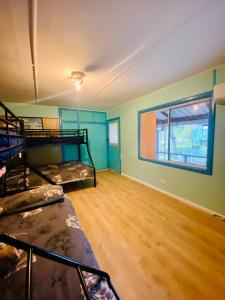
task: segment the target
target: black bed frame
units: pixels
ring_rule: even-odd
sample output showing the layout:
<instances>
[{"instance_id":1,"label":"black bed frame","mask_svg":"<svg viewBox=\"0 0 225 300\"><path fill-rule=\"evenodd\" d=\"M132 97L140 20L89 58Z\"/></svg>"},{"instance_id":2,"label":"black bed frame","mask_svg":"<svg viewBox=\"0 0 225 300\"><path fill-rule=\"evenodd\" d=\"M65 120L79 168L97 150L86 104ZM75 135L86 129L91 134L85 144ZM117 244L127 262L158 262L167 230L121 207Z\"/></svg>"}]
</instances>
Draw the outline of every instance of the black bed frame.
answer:
<instances>
[{"instance_id":1,"label":"black bed frame","mask_svg":"<svg viewBox=\"0 0 225 300\"><path fill-rule=\"evenodd\" d=\"M46 250L13 238L6 234L0 233L0 241L9 245L18 248L16 249L21 249L27 252L26 278L26 283L25 300L32 300L32 288L31 290L32 282L32 255L35 254L44 258L75 268L78 274L85 296L87 300L93 300L89 293L85 281L84 276L82 272L87 272L96 275L100 277L100 279L105 279L109 288L111 289L115 297L115 299L120 300L120 299L116 291L111 282L110 276L105 272L96 268L90 267L75 260Z\"/></svg>"},{"instance_id":2,"label":"black bed frame","mask_svg":"<svg viewBox=\"0 0 225 300\"><path fill-rule=\"evenodd\" d=\"M6 176L8 172L15 167L16 161L22 159L24 172L24 185L23 189L27 190L26 181L27 154L26 149L26 145L36 145L41 143L52 144L62 143L77 144L78 146L78 154L80 159L80 145L85 143L94 173L94 184L96 187L96 177L94 164L88 147L88 136L87 129L71 130L62 130L58 131L52 130L37 130L39 131L29 130L25 133L23 121L14 115L0 100L0 107L4 112L4 116L0 118L1 125L0 128L0 137L6 138L7 142L7 146L5 148L0 147L0 153L7 153L7 160L0 160L0 195L3 196L7 195L6 190ZM25 300L32 300L32 255L35 254L44 258L69 266L75 268L78 274L86 299L93 300L89 293L86 285L84 276L82 272L86 272L97 275L102 279L106 280L107 284L114 294L116 300L120 300L118 295L111 282L110 276L105 272L95 268L90 267L72 259L35 246L13 238L3 233L0 233L0 242L7 244L27 252L26 283ZM12 153L12 149L17 149L16 153ZM11 145L11 138L14 141Z\"/></svg>"},{"instance_id":3,"label":"black bed frame","mask_svg":"<svg viewBox=\"0 0 225 300\"><path fill-rule=\"evenodd\" d=\"M50 130L42 129L29 129L25 130L27 147L38 147L46 145L68 144L73 145L77 145L78 149L78 160L81 161L81 144L85 145L91 165L87 165L93 169L93 179L94 187L96 187L96 171L92 157L89 149L88 140L88 129L66 129L60 130L48 129ZM52 184L56 184L51 181L48 177L41 173L35 166L29 165L29 167L35 171L39 175Z\"/></svg>"},{"instance_id":4,"label":"black bed frame","mask_svg":"<svg viewBox=\"0 0 225 300\"><path fill-rule=\"evenodd\" d=\"M0 109L3 110L3 116L0 117L1 126L0 127L0 138L6 139L6 146L0 148L0 154L6 154L6 160L1 158L0 163L1 176L0 177L0 195L3 196L6 194L7 187L6 178L6 174L10 172L17 163L22 161L21 165L23 166L23 183L19 190L17 191L21 191L21 188L26 191L26 159L27 155L26 146L24 124L23 120L20 119L4 105L4 103L0 101Z\"/></svg>"},{"instance_id":5,"label":"black bed frame","mask_svg":"<svg viewBox=\"0 0 225 300\"><path fill-rule=\"evenodd\" d=\"M0 137L7 139L7 147L0 147L0 154L4 153L7 158L6 160L0 160L0 174L4 173L9 173L16 165L19 162L23 169L23 183L20 187L13 189L13 193L27 189L26 180L27 176L26 172L28 167L29 168L41 177L51 184L57 184L45 175L36 167L28 163L27 156L27 147L35 147L45 145L64 144L77 145L78 149L78 160L81 161L81 144L85 145L88 156L91 164L87 166L93 169L93 184L96 188L96 171L92 157L89 149L88 140L88 130L86 129L51 130L39 129L31 129L25 130L24 124L23 120L18 118L4 103L0 101L0 108L3 112L0 118L1 125L0 128ZM6 175L0 176L0 196L5 196L7 193L7 186Z\"/></svg>"}]
</instances>

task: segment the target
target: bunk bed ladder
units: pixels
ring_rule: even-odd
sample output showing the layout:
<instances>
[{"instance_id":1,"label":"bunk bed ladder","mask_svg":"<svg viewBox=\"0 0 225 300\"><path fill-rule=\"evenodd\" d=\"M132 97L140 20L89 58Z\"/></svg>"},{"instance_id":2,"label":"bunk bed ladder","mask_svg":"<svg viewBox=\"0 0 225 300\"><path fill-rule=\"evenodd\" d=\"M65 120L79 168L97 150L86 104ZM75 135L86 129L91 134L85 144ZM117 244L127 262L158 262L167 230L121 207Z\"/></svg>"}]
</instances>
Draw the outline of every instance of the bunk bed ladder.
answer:
<instances>
[{"instance_id":1,"label":"bunk bed ladder","mask_svg":"<svg viewBox=\"0 0 225 300\"><path fill-rule=\"evenodd\" d=\"M55 185L57 185L57 183L52 180L47 176L40 171L36 168L34 168L36 167L31 165L27 162L26 161L26 166L32 170L34 172L45 180L50 184Z\"/></svg>"},{"instance_id":2,"label":"bunk bed ladder","mask_svg":"<svg viewBox=\"0 0 225 300\"><path fill-rule=\"evenodd\" d=\"M90 149L89 151L88 143L86 143L86 148L89 156L89 160L90 159L93 170L93 177L94 183L94 187L96 187L96 171L93 160L91 156Z\"/></svg>"},{"instance_id":3,"label":"bunk bed ladder","mask_svg":"<svg viewBox=\"0 0 225 300\"><path fill-rule=\"evenodd\" d=\"M88 137L88 131L87 129L83 129L85 134L84 133L85 138L85 142L86 148L91 164L91 165L93 169L93 184L95 188L96 186L96 170L93 159L92 158L89 148Z\"/></svg>"}]
</instances>

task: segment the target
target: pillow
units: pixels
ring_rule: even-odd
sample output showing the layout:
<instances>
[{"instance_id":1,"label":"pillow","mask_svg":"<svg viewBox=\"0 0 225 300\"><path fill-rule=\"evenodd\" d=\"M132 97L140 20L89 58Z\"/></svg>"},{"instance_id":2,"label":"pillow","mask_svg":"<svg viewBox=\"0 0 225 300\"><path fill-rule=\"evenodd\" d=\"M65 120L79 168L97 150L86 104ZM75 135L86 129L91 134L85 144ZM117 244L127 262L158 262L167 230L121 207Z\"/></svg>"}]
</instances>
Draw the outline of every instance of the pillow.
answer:
<instances>
[{"instance_id":1,"label":"pillow","mask_svg":"<svg viewBox=\"0 0 225 300\"><path fill-rule=\"evenodd\" d=\"M50 185L45 185L35 189L33 189L15 194L8 196L5 197L0 200L0 216L4 215L8 215L17 212L25 211L30 209L59 201L63 201L64 197L64 195L63 190L61 186L53 185L48 184Z\"/></svg>"},{"instance_id":2,"label":"pillow","mask_svg":"<svg viewBox=\"0 0 225 300\"><path fill-rule=\"evenodd\" d=\"M4 243L0 242L0 278L2 278L9 274L10 273L15 270L17 263L18 262L20 257L17 249Z\"/></svg>"},{"instance_id":3,"label":"pillow","mask_svg":"<svg viewBox=\"0 0 225 300\"><path fill-rule=\"evenodd\" d=\"M54 177L53 175L52 181L53 181L57 184L61 183L63 181L61 175L55 175Z\"/></svg>"},{"instance_id":4,"label":"pillow","mask_svg":"<svg viewBox=\"0 0 225 300\"><path fill-rule=\"evenodd\" d=\"M105 278L104 277L102 278L97 275L83 271L82 272L82 273L84 276L85 283L87 287L88 293L91 299L105 299L116 300L116 296L114 294L112 290L109 286Z\"/></svg>"}]
</instances>

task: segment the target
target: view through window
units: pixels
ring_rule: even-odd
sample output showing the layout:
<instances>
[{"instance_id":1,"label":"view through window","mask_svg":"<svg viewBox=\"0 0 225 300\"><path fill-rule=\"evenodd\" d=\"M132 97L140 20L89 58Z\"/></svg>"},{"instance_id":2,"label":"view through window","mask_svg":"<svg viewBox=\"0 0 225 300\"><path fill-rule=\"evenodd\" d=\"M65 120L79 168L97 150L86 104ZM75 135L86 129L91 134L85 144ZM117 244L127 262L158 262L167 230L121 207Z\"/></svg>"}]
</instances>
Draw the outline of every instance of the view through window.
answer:
<instances>
[{"instance_id":1,"label":"view through window","mask_svg":"<svg viewBox=\"0 0 225 300\"><path fill-rule=\"evenodd\" d=\"M153 160L173 163L198 168L207 169L208 138L210 111L210 97L182 104L168 107L162 109L140 112L140 149L139 147L140 157L149 160Z\"/></svg>"}]
</instances>

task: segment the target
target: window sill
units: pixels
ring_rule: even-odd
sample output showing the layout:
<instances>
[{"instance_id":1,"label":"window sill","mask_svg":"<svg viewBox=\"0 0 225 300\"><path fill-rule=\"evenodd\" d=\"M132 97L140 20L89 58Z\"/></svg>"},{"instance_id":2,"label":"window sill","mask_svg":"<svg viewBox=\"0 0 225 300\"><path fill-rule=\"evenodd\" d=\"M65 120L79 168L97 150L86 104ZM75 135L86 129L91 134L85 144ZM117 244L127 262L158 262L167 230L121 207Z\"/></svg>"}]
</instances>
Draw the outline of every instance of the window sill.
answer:
<instances>
[{"instance_id":1,"label":"window sill","mask_svg":"<svg viewBox=\"0 0 225 300\"><path fill-rule=\"evenodd\" d=\"M175 168L181 169L189 171L203 174L211 176L212 174L212 170L208 168L200 167L202 166L197 167L193 165L188 165L182 164L178 162L166 161L160 160L156 160L145 158L143 158L139 156L138 159L141 160L145 161L162 165Z\"/></svg>"}]
</instances>

